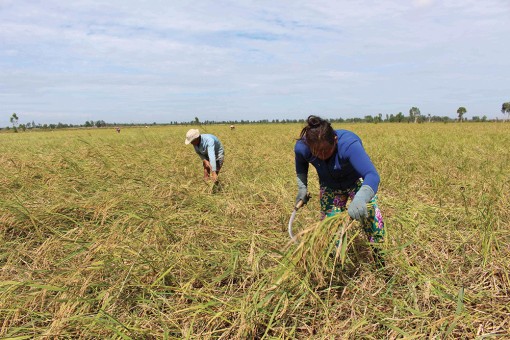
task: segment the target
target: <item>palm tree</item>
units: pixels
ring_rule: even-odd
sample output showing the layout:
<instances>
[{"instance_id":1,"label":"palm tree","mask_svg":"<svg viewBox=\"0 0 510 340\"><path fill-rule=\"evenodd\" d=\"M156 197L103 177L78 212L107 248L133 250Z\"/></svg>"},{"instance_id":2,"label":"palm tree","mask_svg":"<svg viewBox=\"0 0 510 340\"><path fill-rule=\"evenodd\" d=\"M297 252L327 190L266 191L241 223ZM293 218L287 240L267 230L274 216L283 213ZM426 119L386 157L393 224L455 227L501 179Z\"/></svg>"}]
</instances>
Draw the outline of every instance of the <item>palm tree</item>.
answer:
<instances>
[{"instance_id":1,"label":"palm tree","mask_svg":"<svg viewBox=\"0 0 510 340\"><path fill-rule=\"evenodd\" d=\"M17 132L18 119L19 119L16 113L13 113L11 117L10 118L10 122L11 122L13 126L14 132Z\"/></svg>"},{"instance_id":2,"label":"palm tree","mask_svg":"<svg viewBox=\"0 0 510 340\"><path fill-rule=\"evenodd\" d=\"M414 123L417 123L419 118L421 114L419 108L415 107L412 107L409 111L411 121L413 119L414 119Z\"/></svg>"},{"instance_id":3,"label":"palm tree","mask_svg":"<svg viewBox=\"0 0 510 340\"><path fill-rule=\"evenodd\" d=\"M467 111L465 107L459 107L457 111L458 117L459 118L459 122L462 122L462 118L463 116Z\"/></svg>"},{"instance_id":4,"label":"palm tree","mask_svg":"<svg viewBox=\"0 0 510 340\"><path fill-rule=\"evenodd\" d=\"M504 115L506 113L508 115L507 120L510 119L510 102L506 102L502 104L502 107L501 111Z\"/></svg>"}]
</instances>

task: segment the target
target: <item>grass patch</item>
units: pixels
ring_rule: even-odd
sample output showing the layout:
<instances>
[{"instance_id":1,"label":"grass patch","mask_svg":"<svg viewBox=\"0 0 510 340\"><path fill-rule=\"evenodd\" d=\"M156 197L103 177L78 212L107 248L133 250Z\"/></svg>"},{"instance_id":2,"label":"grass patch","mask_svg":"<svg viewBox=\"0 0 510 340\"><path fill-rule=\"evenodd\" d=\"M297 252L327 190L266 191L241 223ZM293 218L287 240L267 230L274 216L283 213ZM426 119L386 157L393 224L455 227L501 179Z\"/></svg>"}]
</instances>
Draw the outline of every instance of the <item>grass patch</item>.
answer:
<instances>
[{"instance_id":1,"label":"grass patch","mask_svg":"<svg viewBox=\"0 0 510 340\"><path fill-rule=\"evenodd\" d=\"M296 230L302 230L300 245L291 244L286 231L296 192L293 146L302 126L293 124L241 125L234 130L222 125L203 126L202 131L216 134L226 147L225 163L220 175L221 187L216 189L201 179L201 164L191 147L182 143L188 127L183 126L122 129L122 133L100 129L0 134L0 336L4 338L200 338L451 338L505 337L510 333L510 270L509 155L507 150L510 140L506 123L462 124L359 124L334 126L350 129L359 134L382 179L378 197L387 228L386 269L376 268L357 224L351 224L344 214L319 224L318 184L314 172L310 173L311 202L297 213ZM343 240L337 254L334 239Z\"/></svg>"}]
</instances>

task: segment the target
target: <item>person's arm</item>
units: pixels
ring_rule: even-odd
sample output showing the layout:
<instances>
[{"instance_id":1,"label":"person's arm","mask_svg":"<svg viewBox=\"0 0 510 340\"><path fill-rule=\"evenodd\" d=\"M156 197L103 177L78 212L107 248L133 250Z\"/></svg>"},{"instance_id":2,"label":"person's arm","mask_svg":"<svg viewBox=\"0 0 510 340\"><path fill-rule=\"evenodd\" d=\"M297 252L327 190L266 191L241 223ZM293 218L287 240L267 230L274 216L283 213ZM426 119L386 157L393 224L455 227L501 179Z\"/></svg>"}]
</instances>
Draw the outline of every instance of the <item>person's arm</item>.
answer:
<instances>
[{"instance_id":1,"label":"person's arm","mask_svg":"<svg viewBox=\"0 0 510 340\"><path fill-rule=\"evenodd\" d=\"M217 172L213 171L211 173L211 178L213 182L215 182L219 179L218 178Z\"/></svg>"},{"instance_id":2,"label":"person's arm","mask_svg":"<svg viewBox=\"0 0 510 340\"><path fill-rule=\"evenodd\" d=\"M351 218L359 220L368 216L368 213L366 204L371 201L378 189L380 178L376 169L360 142L355 142L348 147L348 154L349 160L354 169L360 174L363 179L363 184L351 202L348 209L348 213Z\"/></svg>"},{"instance_id":3,"label":"person's arm","mask_svg":"<svg viewBox=\"0 0 510 340\"><path fill-rule=\"evenodd\" d=\"M205 160L203 160L204 175L204 179L207 180L209 177L209 166L207 161Z\"/></svg>"},{"instance_id":4,"label":"person's arm","mask_svg":"<svg viewBox=\"0 0 510 340\"><path fill-rule=\"evenodd\" d=\"M380 181L380 177L376 169L365 150L360 142L355 142L348 147L346 155L350 163L353 167L360 175L363 180L363 185L369 186L373 191L375 196L377 192Z\"/></svg>"},{"instance_id":5,"label":"person's arm","mask_svg":"<svg viewBox=\"0 0 510 340\"><path fill-rule=\"evenodd\" d=\"M213 142L213 147L214 157L213 155L214 163L214 170L211 170L211 179L215 182L218 180L218 176L217 171L218 171L217 166L217 160L219 159L223 159L224 155L224 151L223 146L219 139L215 138ZM211 169L213 165L211 163ZM216 153L216 148L217 150L217 156Z\"/></svg>"},{"instance_id":6,"label":"person's arm","mask_svg":"<svg viewBox=\"0 0 510 340\"><path fill-rule=\"evenodd\" d=\"M296 206L299 202L299 201L303 201L303 205L307 203L309 198L308 194L307 185L307 174L303 173L299 173L296 175L297 179L298 191L295 202Z\"/></svg>"},{"instance_id":7,"label":"person's arm","mask_svg":"<svg viewBox=\"0 0 510 340\"><path fill-rule=\"evenodd\" d=\"M208 179L209 177L210 165L206 158L206 156L200 152L200 145L194 145L194 149L196 153L200 158L202 160L204 171L204 179Z\"/></svg>"},{"instance_id":8,"label":"person's arm","mask_svg":"<svg viewBox=\"0 0 510 340\"><path fill-rule=\"evenodd\" d=\"M307 181L309 165L308 161L304 158L303 151L303 146L296 143L295 150L295 165L297 181L298 191L295 203L297 204L301 199L305 205L308 200L307 191L308 193L307 186L308 182Z\"/></svg>"},{"instance_id":9,"label":"person's arm","mask_svg":"<svg viewBox=\"0 0 510 340\"><path fill-rule=\"evenodd\" d=\"M217 171L216 157L215 150L214 140L210 139L207 141L206 148L207 146L207 153L209 161L210 167L211 167L211 171Z\"/></svg>"}]
</instances>

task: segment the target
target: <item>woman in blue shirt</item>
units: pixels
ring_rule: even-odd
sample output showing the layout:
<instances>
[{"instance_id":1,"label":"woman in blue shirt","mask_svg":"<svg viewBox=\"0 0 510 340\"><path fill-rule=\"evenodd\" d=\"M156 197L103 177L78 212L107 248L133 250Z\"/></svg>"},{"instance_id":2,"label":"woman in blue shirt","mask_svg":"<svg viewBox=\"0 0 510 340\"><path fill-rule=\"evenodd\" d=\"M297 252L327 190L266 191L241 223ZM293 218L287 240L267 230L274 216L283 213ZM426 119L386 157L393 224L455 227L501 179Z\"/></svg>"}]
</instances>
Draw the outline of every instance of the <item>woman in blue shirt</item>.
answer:
<instances>
[{"instance_id":1,"label":"woman in blue shirt","mask_svg":"<svg viewBox=\"0 0 510 340\"><path fill-rule=\"evenodd\" d=\"M317 116L308 116L307 125L302 129L300 137L295 146L295 161L298 189L296 204L301 200L306 203L308 199L307 194L307 188L308 168L310 163L316 168L319 178L321 211L322 219L346 210L347 200L351 200L347 210L351 218L359 220L370 242L375 245L384 242L384 224L381 213L378 207L376 195L380 180L379 174L364 149L360 138L352 132L345 130L334 130L329 122Z\"/></svg>"}]
</instances>

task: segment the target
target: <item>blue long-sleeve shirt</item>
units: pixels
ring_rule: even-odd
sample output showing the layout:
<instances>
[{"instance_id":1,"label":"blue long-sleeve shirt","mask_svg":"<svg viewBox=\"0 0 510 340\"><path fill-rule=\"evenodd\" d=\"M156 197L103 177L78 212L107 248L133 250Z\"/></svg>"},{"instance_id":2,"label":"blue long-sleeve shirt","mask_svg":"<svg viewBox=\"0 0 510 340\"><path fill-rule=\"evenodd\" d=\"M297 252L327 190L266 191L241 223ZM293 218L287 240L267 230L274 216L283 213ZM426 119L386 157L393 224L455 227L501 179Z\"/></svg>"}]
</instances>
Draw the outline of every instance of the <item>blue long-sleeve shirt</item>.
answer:
<instances>
[{"instance_id":1,"label":"blue long-sleeve shirt","mask_svg":"<svg viewBox=\"0 0 510 340\"><path fill-rule=\"evenodd\" d=\"M303 138L297 141L295 147L295 161L296 173L307 175L310 162L316 168L319 179L320 185L337 190L346 190L353 187L359 178L363 178L363 184L371 187L375 194L377 192L380 180L379 174L363 147L360 139L357 135L350 131L344 130L335 130L338 140L337 147L332 156L326 160L322 160L313 156L308 146L304 143Z\"/></svg>"},{"instance_id":2,"label":"blue long-sleeve shirt","mask_svg":"<svg viewBox=\"0 0 510 340\"><path fill-rule=\"evenodd\" d=\"M201 134L200 136L201 138L200 143L194 147L195 151L203 161L205 159L209 161L211 165L212 171L217 171L217 161L223 161L224 157L224 150L222 144L217 137L211 134Z\"/></svg>"}]
</instances>

